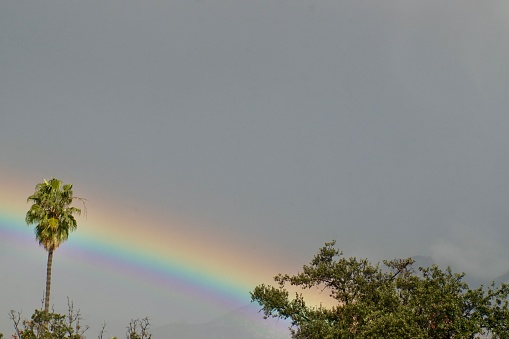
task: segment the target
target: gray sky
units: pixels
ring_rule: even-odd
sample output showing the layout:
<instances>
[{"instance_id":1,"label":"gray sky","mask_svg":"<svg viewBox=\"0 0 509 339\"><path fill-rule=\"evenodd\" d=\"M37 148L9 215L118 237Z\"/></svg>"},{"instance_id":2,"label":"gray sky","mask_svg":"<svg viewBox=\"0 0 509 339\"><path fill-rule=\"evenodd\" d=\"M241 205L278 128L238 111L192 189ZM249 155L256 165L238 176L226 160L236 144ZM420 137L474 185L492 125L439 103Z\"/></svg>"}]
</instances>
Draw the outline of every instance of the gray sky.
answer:
<instances>
[{"instance_id":1,"label":"gray sky","mask_svg":"<svg viewBox=\"0 0 509 339\"><path fill-rule=\"evenodd\" d=\"M33 179L30 188L42 179L55 176L74 184L76 193L94 201L95 196L136 211L138 215L194 220L192 233L221 235L224 242L275 256L274 260L296 268L307 262L324 242L335 239L345 254L380 259L421 254L479 277L494 277L509 270L507 249L509 212L509 95L509 5L504 1L264 1L0 1L0 168L7 183L7 172ZM35 249L44 264L42 250Z\"/></svg>"}]
</instances>

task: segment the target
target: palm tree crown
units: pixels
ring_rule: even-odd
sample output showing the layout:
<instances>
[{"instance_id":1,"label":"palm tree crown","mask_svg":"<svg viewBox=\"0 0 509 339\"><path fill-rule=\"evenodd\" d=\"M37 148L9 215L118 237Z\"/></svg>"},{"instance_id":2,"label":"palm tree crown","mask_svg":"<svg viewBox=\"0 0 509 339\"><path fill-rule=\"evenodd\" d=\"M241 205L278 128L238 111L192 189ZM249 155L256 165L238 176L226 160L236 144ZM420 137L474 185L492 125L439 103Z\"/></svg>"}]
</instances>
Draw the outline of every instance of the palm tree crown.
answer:
<instances>
[{"instance_id":1,"label":"palm tree crown","mask_svg":"<svg viewBox=\"0 0 509 339\"><path fill-rule=\"evenodd\" d=\"M73 197L72 184L66 184L62 186L62 181L55 179L51 179L42 183L36 184L35 193L28 197L27 201L33 203L26 215L26 222L28 225L37 223L35 230L36 238L39 242L47 251L54 250L62 243L67 240L70 232L76 230L77 224L73 214L79 215L82 211L78 208L68 206L72 203Z\"/></svg>"}]
</instances>

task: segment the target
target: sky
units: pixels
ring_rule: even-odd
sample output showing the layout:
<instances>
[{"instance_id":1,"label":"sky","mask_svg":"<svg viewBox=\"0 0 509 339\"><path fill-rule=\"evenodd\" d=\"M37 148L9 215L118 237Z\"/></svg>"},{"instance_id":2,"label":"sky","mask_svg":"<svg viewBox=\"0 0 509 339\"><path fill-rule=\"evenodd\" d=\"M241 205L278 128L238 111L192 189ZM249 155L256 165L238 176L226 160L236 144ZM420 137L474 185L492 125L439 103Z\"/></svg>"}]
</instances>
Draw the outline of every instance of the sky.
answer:
<instances>
[{"instance_id":1,"label":"sky","mask_svg":"<svg viewBox=\"0 0 509 339\"><path fill-rule=\"evenodd\" d=\"M40 304L44 287L46 255L24 223L24 214L30 205L25 201L39 181L55 177L74 185L74 195L87 199L87 213L78 218L78 229L55 254L52 296L56 309L65 309L67 295L93 321L109 321L116 333L132 318L150 316L155 327L171 322L197 322L211 320L249 301L249 290L280 272L296 273L324 243L333 240L347 256L367 257L374 260L422 255L481 279L494 278L508 272L509 208L509 63L509 4L504 1L327 1L323 0L191 1L20 1L0 1L0 155L1 267L4 283L17 293L3 292L0 320L4 334L9 309L22 309L27 316Z\"/></svg>"}]
</instances>

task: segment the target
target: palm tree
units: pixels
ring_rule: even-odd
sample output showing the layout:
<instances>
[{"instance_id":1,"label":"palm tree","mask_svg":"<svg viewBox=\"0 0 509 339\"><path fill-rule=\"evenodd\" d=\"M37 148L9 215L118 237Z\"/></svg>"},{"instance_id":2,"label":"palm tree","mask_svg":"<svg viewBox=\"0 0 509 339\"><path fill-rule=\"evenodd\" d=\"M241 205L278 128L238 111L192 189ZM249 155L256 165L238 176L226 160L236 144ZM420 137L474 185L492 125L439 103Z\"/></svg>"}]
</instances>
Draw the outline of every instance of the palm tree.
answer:
<instances>
[{"instance_id":1,"label":"palm tree","mask_svg":"<svg viewBox=\"0 0 509 339\"><path fill-rule=\"evenodd\" d=\"M70 206L74 197L73 198L72 184L67 184L63 185L61 181L54 178L48 181L44 179L43 182L36 185L34 194L28 197L27 202L32 202L32 205L26 214L26 221L27 225L36 224L35 229L36 240L48 251L47 266L46 289L45 296L45 311L49 312L52 261L54 252L64 241L68 239L69 233L73 231L77 228L77 222L73 215L82 213L80 209Z\"/></svg>"}]
</instances>

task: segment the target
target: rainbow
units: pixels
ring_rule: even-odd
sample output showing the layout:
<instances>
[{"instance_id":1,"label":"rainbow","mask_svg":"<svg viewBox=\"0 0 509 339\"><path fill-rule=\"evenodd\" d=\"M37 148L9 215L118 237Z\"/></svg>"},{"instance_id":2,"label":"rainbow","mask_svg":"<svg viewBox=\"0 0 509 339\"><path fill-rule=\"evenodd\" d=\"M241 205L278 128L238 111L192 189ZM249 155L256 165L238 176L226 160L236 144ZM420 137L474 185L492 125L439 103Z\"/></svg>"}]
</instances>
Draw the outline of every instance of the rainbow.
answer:
<instances>
[{"instance_id":1,"label":"rainbow","mask_svg":"<svg viewBox=\"0 0 509 339\"><path fill-rule=\"evenodd\" d=\"M260 273L267 280L275 273L266 262L256 262L255 256L225 243L218 243L219 235L216 240L210 235L198 237L190 233L193 227L180 221L175 222L152 220L116 210L109 205L107 213L98 209L93 201L88 203L88 215L78 217L78 228L58 250L57 255L75 260L81 265L88 265L118 278L145 285L148 291L161 294L171 290L172 295L182 295L192 299L198 304L204 304L212 310L227 312L250 303L249 291L260 282ZM33 189L9 187L0 194L0 238L2 242L35 248L38 246L33 236L33 227L26 227L24 216L28 207L26 199Z\"/></svg>"},{"instance_id":2,"label":"rainbow","mask_svg":"<svg viewBox=\"0 0 509 339\"><path fill-rule=\"evenodd\" d=\"M232 273L242 271L242 268L222 266L215 257L207 256L211 251L203 248L183 250L182 245L177 247L176 243L182 243L182 239L167 240L154 234L152 239L146 236L137 235L134 231L127 232L122 236L114 233L119 229L111 229L107 232L101 231L103 225L99 224L95 229L85 229L90 221L80 222L77 230L58 251L67 257L75 258L78 262L101 268L105 271L119 275L146 284L161 290L170 289L225 309L232 309L249 303L249 290L255 285ZM11 212L3 207L0 211L0 234L3 241L13 242L25 246L37 246L31 227L26 227L24 220L24 213L17 211Z\"/></svg>"}]
</instances>

